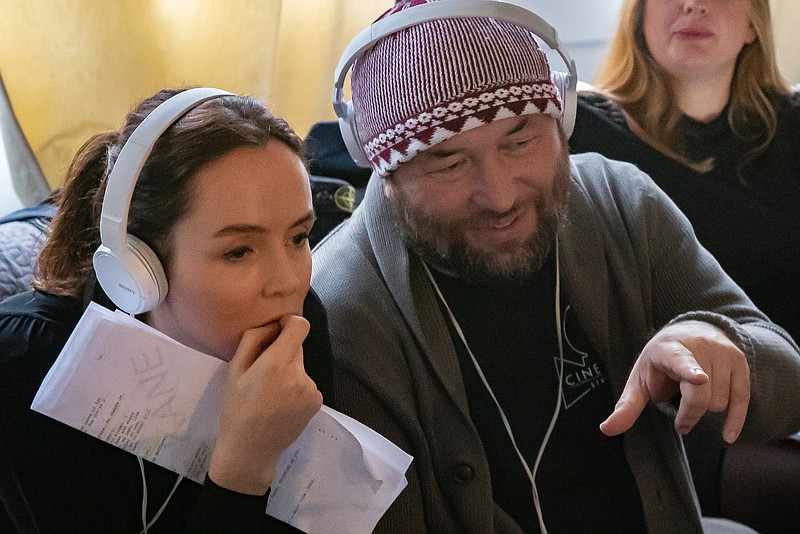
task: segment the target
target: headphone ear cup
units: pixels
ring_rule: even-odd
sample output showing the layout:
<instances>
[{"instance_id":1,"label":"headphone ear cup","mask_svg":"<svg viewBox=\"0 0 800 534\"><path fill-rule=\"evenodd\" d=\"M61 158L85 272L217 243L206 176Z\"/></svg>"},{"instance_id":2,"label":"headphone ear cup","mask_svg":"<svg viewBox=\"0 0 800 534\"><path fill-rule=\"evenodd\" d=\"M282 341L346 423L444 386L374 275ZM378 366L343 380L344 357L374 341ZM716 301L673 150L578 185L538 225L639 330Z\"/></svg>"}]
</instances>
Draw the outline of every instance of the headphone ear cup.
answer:
<instances>
[{"instance_id":1,"label":"headphone ear cup","mask_svg":"<svg viewBox=\"0 0 800 534\"><path fill-rule=\"evenodd\" d=\"M358 166L364 168L370 168L371 164L356 135L353 109L351 101L346 104L346 111L345 116L340 117L338 121L343 140L351 157Z\"/></svg>"},{"instance_id":2,"label":"headphone ear cup","mask_svg":"<svg viewBox=\"0 0 800 534\"><path fill-rule=\"evenodd\" d=\"M567 138L570 137L574 128L577 104L577 79L568 73L556 71L551 71L551 79L561 95L563 110L561 120L561 126Z\"/></svg>"},{"instance_id":3,"label":"headphone ear cup","mask_svg":"<svg viewBox=\"0 0 800 534\"><path fill-rule=\"evenodd\" d=\"M122 259L107 247L101 245L94 254L93 261L96 276L103 290L117 307L128 313L141 314L151 310L163 302L168 290L167 279L162 264L153 250L137 237L127 234L127 254Z\"/></svg>"},{"instance_id":4,"label":"headphone ear cup","mask_svg":"<svg viewBox=\"0 0 800 534\"><path fill-rule=\"evenodd\" d=\"M142 294L146 296L142 312L151 310L164 301L168 290L168 284L165 272L160 260L156 254L148 245L138 238L132 235L128 234L128 249L138 258L148 275L141 280Z\"/></svg>"}]
</instances>

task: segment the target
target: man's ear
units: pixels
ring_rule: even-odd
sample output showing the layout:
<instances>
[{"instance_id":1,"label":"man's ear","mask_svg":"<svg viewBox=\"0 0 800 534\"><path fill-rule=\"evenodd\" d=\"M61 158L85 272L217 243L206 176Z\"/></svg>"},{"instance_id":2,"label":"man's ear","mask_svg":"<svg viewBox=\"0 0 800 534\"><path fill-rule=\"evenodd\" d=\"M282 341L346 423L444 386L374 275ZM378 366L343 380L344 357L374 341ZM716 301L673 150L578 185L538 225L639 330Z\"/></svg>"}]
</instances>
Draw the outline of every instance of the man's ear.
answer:
<instances>
[{"instance_id":1,"label":"man's ear","mask_svg":"<svg viewBox=\"0 0 800 534\"><path fill-rule=\"evenodd\" d=\"M385 197L391 202L393 201L395 193L393 178L393 173L389 173L387 176L381 179L384 193Z\"/></svg>"}]
</instances>

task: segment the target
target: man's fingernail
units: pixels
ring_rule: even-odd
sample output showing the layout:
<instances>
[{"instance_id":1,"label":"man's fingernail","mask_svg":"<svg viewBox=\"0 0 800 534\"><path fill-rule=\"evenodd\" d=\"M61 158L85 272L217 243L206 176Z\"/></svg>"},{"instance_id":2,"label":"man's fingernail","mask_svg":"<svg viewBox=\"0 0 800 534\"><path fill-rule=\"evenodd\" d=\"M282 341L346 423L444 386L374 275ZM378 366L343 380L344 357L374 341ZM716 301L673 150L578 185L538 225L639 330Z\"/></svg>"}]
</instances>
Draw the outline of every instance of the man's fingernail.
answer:
<instances>
[{"instance_id":1,"label":"man's fingernail","mask_svg":"<svg viewBox=\"0 0 800 534\"><path fill-rule=\"evenodd\" d=\"M724 435L724 439L727 443L732 444L735 442L738 437L738 432L734 430L727 430Z\"/></svg>"}]
</instances>

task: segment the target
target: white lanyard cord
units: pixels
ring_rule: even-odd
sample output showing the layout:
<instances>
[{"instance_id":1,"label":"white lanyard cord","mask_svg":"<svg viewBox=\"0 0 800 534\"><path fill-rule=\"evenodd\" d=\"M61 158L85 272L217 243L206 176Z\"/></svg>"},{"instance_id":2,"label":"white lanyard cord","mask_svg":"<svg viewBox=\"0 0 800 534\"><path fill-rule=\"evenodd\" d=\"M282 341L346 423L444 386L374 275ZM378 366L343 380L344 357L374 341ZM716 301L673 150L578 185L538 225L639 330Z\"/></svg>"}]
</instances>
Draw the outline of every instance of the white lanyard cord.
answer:
<instances>
[{"instance_id":1,"label":"white lanyard cord","mask_svg":"<svg viewBox=\"0 0 800 534\"><path fill-rule=\"evenodd\" d=\"M439 299L445 308L450 320L471 360L481 381L494 402L513 447L531 483L533 499L541 532L547 534L535 481L537 471L546 446L550 438L560 412L561 400L563 393L563 371L564 363L561 327L560 292L560 268L558 244L558 237L556 236L555 244L556 250L556 281L555 314L559 354L558 381L558 393L554 412L536 457L533 470L528 465L517 445L509 422L500 404L492 390L477 360L471 350L463 332L427 265L423 260L422 264Z\"/></svg>"}]
</instances>

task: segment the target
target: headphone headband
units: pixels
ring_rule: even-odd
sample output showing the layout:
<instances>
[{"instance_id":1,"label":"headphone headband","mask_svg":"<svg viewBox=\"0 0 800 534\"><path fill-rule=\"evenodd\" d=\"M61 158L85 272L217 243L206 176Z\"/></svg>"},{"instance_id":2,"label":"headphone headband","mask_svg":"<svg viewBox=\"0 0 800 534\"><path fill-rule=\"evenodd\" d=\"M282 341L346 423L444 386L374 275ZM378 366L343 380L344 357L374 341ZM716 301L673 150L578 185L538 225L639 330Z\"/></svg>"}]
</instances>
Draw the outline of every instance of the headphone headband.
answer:
<instances>
[{"instance_id":1,"label":"headphone headband","mask_svg":"<svg viewBox=\"0 0 800 534\"><path fill-rule=\"evenodd\" d=\"M369 160L359 144L352 103L344 100L343 89L347 74L355 61L368 49L387 36L407 28L423 23L443 19L466 18L489 18L514 24L531 32L560 56L567 68L567 73L553 72L553 76L561 94L563 109L561 126L568 138L574 126L578 75L576 66L558 37L557 31L538 15L522 6L497 0L442 0L415 6L397 12L375 22L355 36L345 49L335 70L332 104L339 121L345 143L353 159L362 167L370 167Z\"/></svg>"},{"instance_id":2,"label":"headphone headband","mask_svg":"<svg viewBox=\"0 0 800 534\"><path fill-rule=\"evenodd\" d=\"M535 13L518 5L492 0L444 0L434 3L418 5L398 12L376 22L363 30L352 39L343 52L334 74L334 107L342 103L341 93L347 73L354 62L363 52L385 37L402 30L422 23L442 19L483 17L508 22L528 29L560 55L571 75L577 75L574 62L562 44L555 29Z\"/></svg>"},{"instance_id":3,"label":"headphone headband","mask_svg":"<svg viewBox=\"0 0 800 534\"><path fill-rule=\"evenodd\" d=\"M193 88L174 95L162 103L139 124L126 142L116 160L107 180L100 221L101 242L112 251L122 253L126 251L128 213L134 189L140 173L156 142L165 131L188 111L210 99L233 94L226 91L212 88Z\"/></svg>"},{"instance_id":4,"label":"headphone headband","mask_svg":"<svg viewBox=\"0 0 800 534\"><path fill-rule=\"evenodd\" d=\"M123 146L107 179L100 220L100 231L101 243L93 257L95 276L108 297L121 309L132 314L142 313L153 309L165 298L168 288L166 276L157 255L146 244L136 237L127 233L127 225L131 199L141 171L156 142L164 132L187 112L210 99L233 94L228 92L212 88L195 88L178 93L159 105L139 124Z\"/></svg>"}]
</instances>

